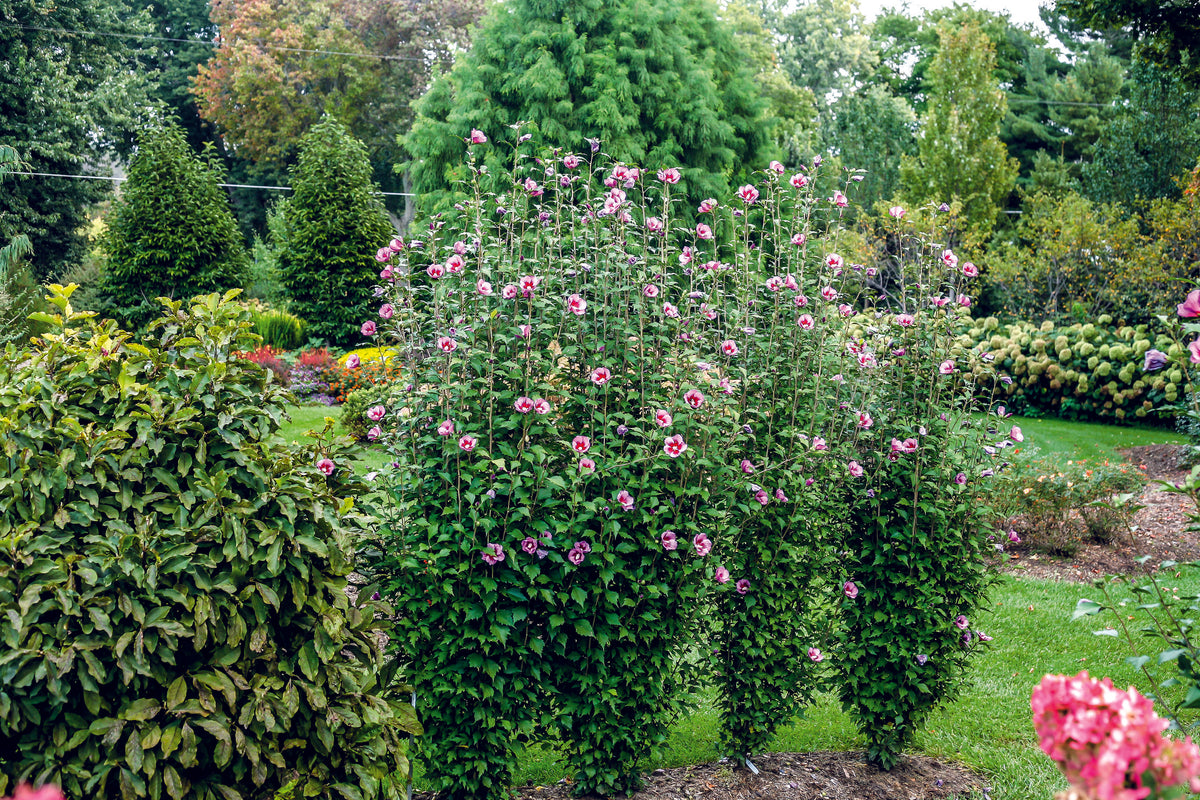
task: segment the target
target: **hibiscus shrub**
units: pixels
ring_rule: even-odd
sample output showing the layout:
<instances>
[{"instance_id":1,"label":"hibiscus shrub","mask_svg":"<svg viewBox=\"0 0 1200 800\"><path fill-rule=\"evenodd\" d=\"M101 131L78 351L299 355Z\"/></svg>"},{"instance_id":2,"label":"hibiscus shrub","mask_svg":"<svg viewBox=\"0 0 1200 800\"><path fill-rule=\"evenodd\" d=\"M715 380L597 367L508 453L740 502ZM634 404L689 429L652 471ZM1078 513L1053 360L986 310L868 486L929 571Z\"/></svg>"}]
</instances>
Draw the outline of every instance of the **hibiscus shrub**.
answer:
<instances>
[{"instance_id":1,"label":"hibiscus shrub","mask_svg":"<svg viewBox=\"0 0 1200 800\"><path fill-rule=\"evenodd\" d=\"M822 661L854 660L842 675L873 669L863 640L914 636L926 650L979 601L983 568L967 491L930 458L976 444L980 432L961 433L974 385L940 373L931 353L951 352L949 297L922 295L902 317L855 316L866 271L833 252L846 199L845 175L824 175L818 161L788 178L776 163L730 199L701 201L697 225L676 223L678 170L650 175L601 157L541 152L523 141L514 155L510 189L498 197L465 186L472 199L432 224L429 243L394 240L380 251L379 317L362 323L363 334L397 344L409 381L361 412L391 447L396 468L380 474L386 496L371 570L383 593L400 604L398 644L424 702L426 771L436 787L460 797L502 797L520 744L548 735L560 744L580 792L611 794L636 789L638 759L654 754L713 650L724 749L740 759L761 751L822 683ZM845 523L848 508L881 517L879 494L885 491L939 543L920 574L948 584L916 631L900 630L881 613L846 610L848 633L838 636L832 615L854 579L867 588L866 605L879 600L907 567L865 561L847 577L835 565L854 529ZM885 472L893 449L880 432L912 427L913 458L930 485L913 500L911 477ZM929 390L919 413L956 412L922 442L909 402ZM920 717L896 706L889 720L905 740ZM474 133L466 173L477 177L485 135ZM907 691L904 668L882 659L893 673L879 678ZM931 677L925 688L938 703L951 680ZM697 609L711 598L713 627L704 631ZM964 467L985 456L977 447L959 457ZM930 341L910 358L905 340ZM863 712L864 730L878 721Z\"/></svg>"},{"instance_id":2,"label":"hibiscus shrub","mask_svg":"<svg viewBox=\"0 0 1200 800\"><path fill-rule=\"evenodd\" d=\"M284 446L275 436L285 412L285 396L262 369L233 353L255 347L247 312L226 296L200 297L189 309L171 301L144 341L71 309L68 288L54 286L52 300L61 313L43 319L52 329L29 350L0 353L0 612L5 619L0 686L0 795L21 782L56 783L71 797L225 800L272 795L289 786L304 797L398 798L395 774L407 768L402 739L420 729L380 650L383 605L348 602L346 591L357 525L350 498L362 488L345 467L352 455L326 435L309 447Z\"/></svg>"},{"instance_id":3,"label":"hibiscus shrub","mask_svg":"<svg viewBox=\"0 0 1200 800\"><path fill-rule=\"evenodd\" d=\"M984 559L995 514L985 502L993 475L1008 466L1007 449L1023 438L1018 428L1002 429L998 416L982 416L989 407L976 384L993 385L990 357L964 347L959 340L971 299L967 288L978 269L931 242L924 241L915 261L904 266L906 290L893 298L893 313L879 314L859 325L848 347L862 359L864 353L889 354L869 371L846 372L857 456L847 469L852 501L843 564L846 578L837 662L842 702L867 740L867 759L890 770L915 730L930 711L953 697L970 657L988 636L971 625L984 605L990 578ZM899 214L894 214L898 240L916 236Z\"/></svg>"}]
</instances>

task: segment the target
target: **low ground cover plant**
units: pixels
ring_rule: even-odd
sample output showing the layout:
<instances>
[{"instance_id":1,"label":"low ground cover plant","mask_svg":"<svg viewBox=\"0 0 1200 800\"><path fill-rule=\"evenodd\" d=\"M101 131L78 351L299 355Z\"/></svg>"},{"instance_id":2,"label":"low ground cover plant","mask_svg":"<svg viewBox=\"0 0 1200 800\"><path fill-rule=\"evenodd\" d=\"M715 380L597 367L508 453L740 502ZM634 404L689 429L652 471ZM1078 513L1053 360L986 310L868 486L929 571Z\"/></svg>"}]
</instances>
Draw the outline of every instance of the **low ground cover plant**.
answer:
<instances>
[{"instance_id":1,"label":"low ground cover plant","mask_svg":"<svg viewBox=\"0 0 1200 800\"><path fill-rule=\"evenodd\" d=\"M432 223L428 241L394 240L379 251L378 314L362 322L363 336L397 348L407 376L359 412L369 438L388 442L396 467L379 474L386 500L368 572L400 607L396 641L426 702L422 748L432 785L463 797L502 797L521 744L549 735L560 741L580 792L612 794L637 787L637 760L655 752L711 658L725 748L740 760L759 752L829 675L870 741L872 760L890 767L926 712L949 697L966 662L988 638L969 623L985 594L983 499L1010 433L978 421L976 396L991 367L958 338L976 269L931 239L889 306L877 309L862 289L866 267L847 263L835 250L852 174L826 172L818 160L791 175L775 163L730 198L685 199L678 170L648 174L595 153L563 154L517 145L501 195L478 191L485 133L467 136L470 201ZM713 604L711 632L694 630L702 603ZM678 208L696 203L696 224L676 222ZM919 237L900 212L896 235ZM884 642L906 642L895 658L880 651Z\"/></svg>"},{"instance_id":2,"label":"low ground cover plant","mask_svg":"<svg viewBox=\"0 0 1200 800\"><path fill-rule=\"evenodd\" d=\"M346 442L323 434L307 447L288 446L275 437L288 397L257 364L233 355L256 347L247 313L229 294L168 303L143 340L70 307L71 288L54 287L51 298L59 313L41 318L51 329L30 349L0 353L0 613L5 619L0 673L0 795L23 782L60 785L69 797L231 800L286 791L309 797L398 798L406 762L402 739L421 728L381 651L379 635L391 608L371 602L349 603L346 592L358 525L351 497L363 490L350 469Z\"/></svg>"}]
</instances>

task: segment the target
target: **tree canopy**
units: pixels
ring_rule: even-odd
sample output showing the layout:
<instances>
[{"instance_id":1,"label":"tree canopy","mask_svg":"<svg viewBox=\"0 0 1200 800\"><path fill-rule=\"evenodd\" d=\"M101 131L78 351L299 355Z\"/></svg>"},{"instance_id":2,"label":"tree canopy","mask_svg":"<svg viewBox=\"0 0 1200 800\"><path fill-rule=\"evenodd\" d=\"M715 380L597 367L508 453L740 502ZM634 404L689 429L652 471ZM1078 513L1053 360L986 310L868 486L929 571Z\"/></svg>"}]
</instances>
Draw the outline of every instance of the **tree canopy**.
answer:
<instances>
[{"instance_id":1,"label":"tree canopy","mask_svg":"<svg viewBox=\"0 0 1200 800\"><path fill-rule=\"evenodd\" d=\"M693 193L716 193L726 186L727 175L764 165L770 144L766 102L756 86L754 69L734 35L706 0L640 2L636 0L514 0L495 5L477 33L471 51L460 58L451 74L439 79L418 107L418 117L406 141L416 191L434 201L445 200L452 169L460 159L464 137L477 128L500 143L512 139L509 126L521 121L536 123L546 144L577 152L587 147L587 139L598 139L609 155L654 169L661 166L681 167Z\"/></svg>"}]
</instances>

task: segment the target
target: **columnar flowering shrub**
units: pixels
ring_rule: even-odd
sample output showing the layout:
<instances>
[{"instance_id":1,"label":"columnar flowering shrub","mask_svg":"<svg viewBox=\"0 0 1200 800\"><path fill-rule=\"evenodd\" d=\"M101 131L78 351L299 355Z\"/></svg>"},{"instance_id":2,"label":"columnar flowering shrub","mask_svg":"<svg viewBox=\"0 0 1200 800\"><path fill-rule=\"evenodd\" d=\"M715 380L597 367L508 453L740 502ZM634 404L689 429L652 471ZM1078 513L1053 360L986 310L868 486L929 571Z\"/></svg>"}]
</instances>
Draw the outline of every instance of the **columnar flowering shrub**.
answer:
<instances>
[{"instance_id":1,"label":"columnar flowering shrub","mask_svg":"<svg viewBox=\"0 0 1200 800\"><path fill-rule=\"evenodd\" d=\"M843 598L839 668L842 701L868 742L868 759L890 769L918 725L933 708L952 697L969 657L988 636L977 628L989 576L983 565L990 513L984 501L988 479L1005 466L1006 449L1014 444L1009 425L976 399L978 374L985 378L991 367L980 354L957 343L970 302L969 287L975 270L952 253L927 240L923 257L905 267L909 274L896 296L899 314L869 313L846 345L857 361L844 375L848 400L843 427L852 431L855 458L846 465L852 507L843 563L846 578L856 589ZM908 236L897 219L898 236ZM856 396L852 386L864 387Z\"/></svg>"},{"instance_id":2,"label":"columnar flowering shrub","mask_svg":"<svg viewBox=\"0 0 1200 800\"><path fill-rule=\"evenodd\" d=\"M1131 687L1126 693L1115 689L1110 679L1093 680L1085 670L1074 677L1047 675L1034 690L1031 699L1033 719L1042 750L1055 761L1072 786L1089 800L1138 800L1179 796L1200 791L1200 751L1189 737L1182 740L1167 739L1163 734L1170 722L1155 715L1152 702Z\"/></svg>"},{"instance_id":3,"label":"columnar flowering shrub","mask_svg":"<svg viewBox=\"0 0 1200 800\"><path fill-rule=\"evenodd\" d=\"M511 774L515 746L547 733L557 734L581 792L610 794L636 788L636 763L663 743L670 723L701 676L692 654L702 641L698 608L715 594L716 621L711 632L724 748L740 758L759 751L808 698L832 649L830 609L858 593L836 567L847 501L861 502L863 486L887 489L888 429L910 463L923 463L944 496L967 499L953 473L932 475L915 415L954 411L953 419L929 421L936 448L957 447L968 413L949 329L956 317L913 303L881 337L861 286L868 270L838 255L839 222L853 178L823 174L819 160L789 178L772 167L732 194L685 206L701 222L680 224L684 187L676 169L653 174L592 154L534 153L532 143L517 144L505 193L487 196L477 187L485 135L467 138L472 199L431 224L428 241L394 240L380 250L379 315L361 324L364 337L398 346L406 381L358 411L375 437L389 441L397 468L381 475L388 494L375 568L382 590L401 605L399 640L420 693L427 769L436 786L464 797L500 797ZM969 560L949 582L959 592L978 574L978 548L964 545L954 555ZM946 512L932 528L974 542L952 527L964 517ZM872 593L886 591L884 579L864 568L861 579ZM903 355L926 339L939 342L911 359ZM929 368L930 353L950 365L946 375ZM954 615L970 612L974 601L955 601Z\"/></svg>"}]
</instances>

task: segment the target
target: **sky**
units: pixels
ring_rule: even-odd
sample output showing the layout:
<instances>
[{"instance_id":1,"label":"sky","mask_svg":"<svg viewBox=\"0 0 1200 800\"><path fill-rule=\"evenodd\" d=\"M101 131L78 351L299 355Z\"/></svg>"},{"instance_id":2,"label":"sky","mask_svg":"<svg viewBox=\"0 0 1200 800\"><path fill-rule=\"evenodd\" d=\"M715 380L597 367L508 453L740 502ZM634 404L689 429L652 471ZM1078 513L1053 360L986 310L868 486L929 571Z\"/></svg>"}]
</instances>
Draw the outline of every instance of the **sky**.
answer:
<instances>
[{"instance_id":1,"label":"sky","mask_svg":"<svg viewBox=\"0 0 1200 800\"><path fill-rule=\"evenodd\" d=\"M1007 13L1015 23L1037 23L1040 29L1045 30L1039 21L1038 10L1040 4L1049 4L1050 0L966 0L964 4L998 13ZM866 17L873 19L881 10L899 7L904 4L904 0L860 0L860 8ZM915 15L927 10L953 5L953 0L907 0L908 12Z\"/></svg>"}]
</instances>

